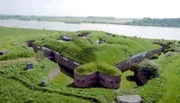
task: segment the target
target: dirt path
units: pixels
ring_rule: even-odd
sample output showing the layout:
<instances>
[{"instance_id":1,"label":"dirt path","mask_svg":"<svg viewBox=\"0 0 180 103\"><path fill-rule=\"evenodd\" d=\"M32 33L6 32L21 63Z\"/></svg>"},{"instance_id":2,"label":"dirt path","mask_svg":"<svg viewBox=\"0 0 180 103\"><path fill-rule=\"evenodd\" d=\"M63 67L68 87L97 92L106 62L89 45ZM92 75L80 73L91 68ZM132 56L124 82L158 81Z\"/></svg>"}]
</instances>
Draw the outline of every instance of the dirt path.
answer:
<instances>
[{"instance_id":1,"label":"dirt path","mask_svg":"<svg viewBox=\"0 0 180 103\"><path fill-rule=\"evenodd\" d=\"M56 68L51 69L51 70L48 75L49 79L52 80L56 77L56 74L57 76L60 72L60 68L58 67Z\"/></svg>"}]
</instances>

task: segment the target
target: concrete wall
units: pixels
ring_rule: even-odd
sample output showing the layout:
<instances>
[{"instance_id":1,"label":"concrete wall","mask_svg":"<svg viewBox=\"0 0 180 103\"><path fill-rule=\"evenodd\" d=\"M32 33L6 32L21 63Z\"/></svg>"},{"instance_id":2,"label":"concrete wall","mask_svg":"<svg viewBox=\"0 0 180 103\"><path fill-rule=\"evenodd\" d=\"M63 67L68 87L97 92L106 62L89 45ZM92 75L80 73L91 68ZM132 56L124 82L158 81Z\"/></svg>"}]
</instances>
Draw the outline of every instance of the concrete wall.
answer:
<instances>
[{"instance_id":1,"label":"concrete wall","mask_svg":"<svg viewBox=\"0 0 180 103\"><path fill-rule=\"evenodd\" d=\"M68 58L61 55L57 52L54 51L55 59L55 61L59 64L64 66L68 68L72 71L74 71L76 67L77 67L81 64Z\"/></svg>"},{"instance_id":2,"label":"concrete wall","mask_svg":"<svg viewBox=\"0 0 180 103\"><path fill-rule=\"evenodd\" d=\"M32 44L32 49L33 47L34 52L36 52L42 49L40 48L42 47L35 45L37 44Z\"/></svg>"},{"instance_id":3,"label":"concrete wall","mask_svg":"<svg viewBox=\"0 0 180 103\"><path fill-rule=\"evenodd\" d=\"M51 49L45 47L41 47L34 44L32 44L33 49L35 52L39 51L43 51L44 52L44 56L48 57L49 59L52 58L56 61L54 62L58 62L57 63L66 67L73 71L75 71L73 70L81 64L68 58L61 55L57 52Z\"/></svg>"},{"instance_id":4,"label":"concrete wall","mask_svg":"<svg viewBox=\"0 0 180 103\"><path fill-rule=\"evenodd\" d=\"M143 56L141 55L136 57L132 59L126 60L122 62L115 65L115 67L116 67L122 71L123 72L129 70L129 69L134 63L138 63L142 62L145 58L149 58L155 54L159 54L160 56L161 52L165 49L163 48L159 48L159 49L148 52Z\"/></svg>"}]
</instances>

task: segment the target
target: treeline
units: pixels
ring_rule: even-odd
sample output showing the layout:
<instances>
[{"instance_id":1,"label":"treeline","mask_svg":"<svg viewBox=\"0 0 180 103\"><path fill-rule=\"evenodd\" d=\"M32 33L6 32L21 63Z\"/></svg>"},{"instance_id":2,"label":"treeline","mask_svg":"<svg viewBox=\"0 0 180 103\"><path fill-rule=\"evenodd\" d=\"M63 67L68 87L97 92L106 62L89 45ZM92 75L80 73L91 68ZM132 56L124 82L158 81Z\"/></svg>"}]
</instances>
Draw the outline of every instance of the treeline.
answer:
<instances>
[{"instance_id":1,"label":"treeline","mask_svg":"<svg viewBox=\"0 0 180 103\"><path fill-rule=\"evenodd\" d=\"M90 16L84 17L70 16L38 16L32 15L32 16L18 15L0 15L0 19L21 19L19 20L23 19L21 20L27 19L31 20L36 19L98 19L109 20L113 20L116 18L112 17L105 17L101 16L103 17L97 16Z\"/></svg>"},{"instance_id":2,"label":"treeline","mask_svg":"<svg viewBox=\"0 0 180 103\"><path fill-rule=\"evenodd\" d=\"M85 18L90 19L97 19L110 20L114 20L116 18L112 17L106 17L94 16L89 16Z\"/></svg>"},{"instance_id":3,"label":"treeline","mask_svg":"<svg viewBox=\"0 0 180 103\"><path fill-rule=\"evenodd\" d=\"M148 26L155 26L170 27L180 27L180 18L170 18L162 19L148 18L149 17L138 20L134 20L131 22L126 22L125 25L133 25Z\"/></svg>"}]
</instances>

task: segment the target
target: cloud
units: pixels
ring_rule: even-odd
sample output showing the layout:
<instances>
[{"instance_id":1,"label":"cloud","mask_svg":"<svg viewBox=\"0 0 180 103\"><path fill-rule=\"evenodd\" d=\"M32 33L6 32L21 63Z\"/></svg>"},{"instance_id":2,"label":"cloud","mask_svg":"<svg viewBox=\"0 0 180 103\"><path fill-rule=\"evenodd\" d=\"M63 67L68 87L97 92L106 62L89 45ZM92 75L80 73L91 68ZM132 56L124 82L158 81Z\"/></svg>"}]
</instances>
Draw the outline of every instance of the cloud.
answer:
<instances>
[{"instance_id":1,"label":"cloud","mask_svg":"<svg viewBox=\"0 0 180 103\"><path fill-rule=\"evenodd\" d=\"M142 17L158 17L163 18L176 17L180 17L180 14L178 13L180 9L179 2L178 0L1 0L0 3L0 14L13 14L34 15L47 15L68 16L104 16L125 17L133 17L137 18Z\"/></svg>"}]
</instances>

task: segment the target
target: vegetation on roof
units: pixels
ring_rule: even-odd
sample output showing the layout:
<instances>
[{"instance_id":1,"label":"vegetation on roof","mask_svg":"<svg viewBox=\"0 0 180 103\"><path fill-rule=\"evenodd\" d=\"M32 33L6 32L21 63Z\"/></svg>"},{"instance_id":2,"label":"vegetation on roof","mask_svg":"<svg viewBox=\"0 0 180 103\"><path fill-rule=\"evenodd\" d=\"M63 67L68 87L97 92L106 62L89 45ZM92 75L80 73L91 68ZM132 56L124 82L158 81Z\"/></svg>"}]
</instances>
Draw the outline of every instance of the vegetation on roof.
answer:
<instances>
[{"instance_id":1,"label":"vegetation on roof","mask_svg":"<svg viewBox=\"0 0 180 103\"><path fill-rule=\"evenodd\" d=\"M108 35L104 32L99 31L95 31L88 34L88 39L86 38L80 38L73 36L73 40L67 43L59 42L58 40L52 39L47 39L45 38L44 40L36 41L35 43L42 46L45 46L52 49L57 51L63 55L67 57L75 60L81 63L96 62L98 61L107 63L113 65L122 61L128 58L132 55L134 55L141 52L154 50L155 49L159 48L161 47L156 45L158 44L152 44L152 42L150 41L146 41L142 39L126 37L116 36L118 37L113 37ZM105 41L105 43L101 44L96 44L95 42L100 39L101 39Z\"/></svg>"},{"instance_id":2,"label":"vegetation on roof","mask_svg":"<svg viewBox=\"0 0 180 103\"><path fill-rule=\"evenodd\" d=\"M107 75L113 76L117 76L121 75L121 74L120 70L119 70L113 66L106 63L101 62L99 63L91 62L80 66L75 69L75 72L81 75L85 75L90 74L97 72L100 72Z\"/></svg>"},{"instance_id":3,"label":"vegetation on roof","mask_svg":"<svg viewBox=\"0 0 180 103\"><path fill-rule=\"evenodd\" d=\"M85 75L93 73L97 71L97 64L95 62L91 62L80 66L75 69L75 72L82 75Z\"/></svg>"},{"instance_id":4,"label":"vegetation on roof","mask_svg":"<svg viewBox=\"0 0 180 103\"><path fill-rule=\"evenodd\" d=\"M93 67L90 68L90 65L94 64L89 62L102 62L112 65L114 65L129 58L129 57L138 53L144 52L147 51L151 51L155 49L160 48L161 47L156 45L158 44L154 44L150 41L146 41L142 39L120 36L116 36L116 37L109 35L104 32L100 31L96 31L92 32L88 32L91 34L88 34L88 39L86 38L80 38L76 36L72 36L72 41L64 43L65 42L60 42L59 40L48 38L49 39L46 38L42 40L36 41L35 42L37 45L44 46L59 52L62 55L66 57L74 60L81 63L82 64L91 63L84 66L86 67L87 65L87 70L86 72L83 68L78 72L84 74L90 73L95 70L96 72L97 70ZM112 69L107 69L107 71L106 72L103 68L99 70L101 70L106 74L112 75L116 75L117 72L115 72L116 68ZM96 40L102 40L106 42L102 44L95 43L98 41ZM93 70L88 70L91 69Z\"/></svg>"}]
</instances>

